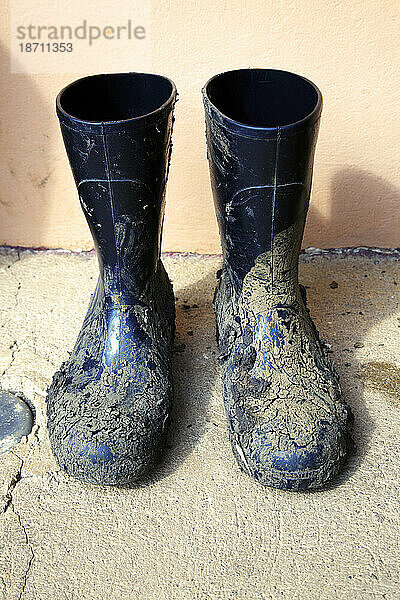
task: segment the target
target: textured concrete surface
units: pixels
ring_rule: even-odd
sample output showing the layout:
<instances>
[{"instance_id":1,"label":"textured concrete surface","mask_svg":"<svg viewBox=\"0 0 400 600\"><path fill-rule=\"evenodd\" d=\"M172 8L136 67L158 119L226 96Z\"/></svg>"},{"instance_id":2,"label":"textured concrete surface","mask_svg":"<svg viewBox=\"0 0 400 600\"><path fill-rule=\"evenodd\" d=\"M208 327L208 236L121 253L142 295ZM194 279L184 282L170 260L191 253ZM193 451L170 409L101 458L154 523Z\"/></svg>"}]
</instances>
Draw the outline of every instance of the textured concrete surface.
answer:
<instances>
[{"instance_id":1,"label":"textured concrete surface","mask_svg":"<svg viewBox=\"0 0 400 600\"><path fill-rule=\"evenodd\" d=\"M293 494L262 488L239 471L230 451L222 406L211 300L218 258L169 257L164 261L174 282L178 308L175 362L176 401L168 452L153 476L132 489L103 489L79 483L62 475L50 454L45 421L45 391L53 373L74 343L97 274L94 257L24 252L0 255L0 379L3 389L22 392L36 409L36 424L32 433L9 453L0 457L0 491L3 511L0 520L0 599L79 600L128 599L158 600L379 599L400 599L399 535L400 519L399 369L400 365L400 262L378 254L370 257L303 257L301 268L302 282L308 286L309 305L321 334L332 346L344 393L354 412L357 449L341 477L324 492Z\"/></svg>"}]
</instances>

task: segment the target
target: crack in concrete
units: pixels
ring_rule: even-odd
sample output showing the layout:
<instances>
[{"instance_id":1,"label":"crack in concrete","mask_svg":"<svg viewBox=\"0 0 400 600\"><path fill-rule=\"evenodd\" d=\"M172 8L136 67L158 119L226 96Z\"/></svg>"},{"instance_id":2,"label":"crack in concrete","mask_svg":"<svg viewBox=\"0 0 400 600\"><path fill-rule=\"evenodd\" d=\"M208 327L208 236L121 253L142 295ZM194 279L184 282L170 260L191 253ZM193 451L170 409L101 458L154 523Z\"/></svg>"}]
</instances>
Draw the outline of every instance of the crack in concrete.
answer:
<instances>
[{"instance_id":1,"label":"crack in concrete","mask_svg":"<svg viewBox=\"0 0 400 600\"><path fill-rule=\"evenodd\" d=\"M16 259L14 261L4 267L4 270L7 270L14 266L15 264L21 260L21 254L19 249L12 249L8 251L4 252L4 247L0 249L0 255L3 256L11 256Z\"/></svg>"},{"instance_id":2,"label":"crack in concrete","mask_svg":"<svg viewBox=\"0 0 400 600\"><path fill-rule=\"evenodd\" d=\"M7 491L5 495L5 500L3 508L3 514L7 512L7 511L12 505L13 493L17 485L20 481L22 477L22 472L24 461L23 459L19 457L16 453L11 450L10 449L10 453L14 455L20 462L18 470L11 478Z\"/></svg>"},{"instance_id":3,"label":"crack in concrete","mask_svg":"<svg viewBox=\"0 0 400 600\"><path fill-rule=\"evenodd\" d=\"M32 428L32 432L33 436L36 441L38 446L40 447L40 441L39 434L40 426L38 423L34 423L34 425ZM33 447L32 450L34 449Z\"/></svg>"},{"instance_id":4,"label":"crack in concrete","mask_svg":"<svg viewBox=\"0 0 400 600\"><path fill-rule=\"evenodd\" d=\"M19 304L19 294L21 287L21 281L14 275L15 274L10 272L10 274L17 284L17 287L14 296L15 302L14 309L18 308Z\"/></svg>"},{"instance_id":5,"label":"crack in concrete","mask_svg":"<svg viewBox=\"0 0 400 600\"><path fill-rule=\"evenodd\" d=\"M12 351L11 355L11 359L9 364L3 371L1 375L3 377L11 368L14 362L16 357L16 353L19 351L19 347L17 341L18 340L14 340L10 346L10 350Z\"/></svg>"},{"instance_id":6,"label":"crack in concrete","mask_svg":"<svg viewBox=\"0 0 400 600\"><path fill-rule=\"evenodd\" d=\"M5 497L5 503L3 509L3 514L5 514L10 508L16 517L25 538L26 546L28 547L30 554L25 572L23 578L22 587L19 596L19 600L21 600L26 588L27 580L35 558L35 554L25 526L18 511L17 511L13 502L13 495L16 488L22 478L22 472L24 465L24 460L10 449L10 453L14 455L20 462L18 470L13 476L8 487ZM6 586L3 576L1 579L5 590Z\"/></svg>"},{"instance_id":7,"label":"crack in concrete","mask_svg":"<svg viewBox=\"0 0 400 600\"><path fill-rule=\"evenodd\" d=\"M10 505L12 510L15 515L22 530L25 538L26 544L29 550L30 554L25 572L23 578L22 587L19 596L19 600L21 600L26 588L28 577L32 567L33 562L35 558L35 554L31 543L30 542L28 534L25 526L22 521L20 514L16 510L11 499Z\"/></svg>"},{"instance_id":8,"label":"crack in concrete","mask_svg":"<svg viewBox=\"0 0 400 600\"><path fill-rule=\"evenodd\" d=\"M5 266L3 270L8 271L12 279L16 282L17 286L16 290L14 294L15 302L14 309L18 307L19 303L19 294L22 284L18 277L14 274L11 270L17 263L21 261L21 256L19 250L16 251L17 256L15 260L11 263ZM11 307L7 307L2 309L1 307L0 312L5 312L9 311Z\"/></svg>"},{"instance_id":9,"label":"crack in concrete","mask_svg":"<svg viewBox=\"0 0 400 600\"><path fill-rule=\"evenodd\" d=\"M15 303L14 307L11 310L17 309L19 305L19 293L23 284L15 274L11 272L12 267L17 263L21 261L21 257L19 249L16 251L17 257L11 264L7 265L6 270L10 271L10 275L15 281L17 285L14 295ZM5 368L1 374L1 377L4 377L11 368L15 360L17 352L19 351L19 347L18 343L16 339L14 339L10 347L11 352L11 359L9 365ZM9 312L11 307L7 307L4 309L0 309L1 312ZM0 326L3 328L6 326L6 322Z\"/></svg>"},{"instance_id":10,"label":"crack in concrete","mask_svg":"<svg viewBox=\"0 0 400 600\"><path fill-rule=\"evenodd\" d=\"M13 278L17 285L14 295L15 304L12 308L8 306L5 308L0 308L0 312L8 312L17 309L19 306L19 293L23 284L16 275L10 271L11 278ZM58 366L58 363L51 361L48 357L37 350L37 338L33 333L32 337L34 352L37 357L47 361L55 368ZM0 377L6 375L15 360L15 356L19 349L17 340L14 340L10 348L12 350L13 350L10 363L1 374ZM22 260L21 255L21 251L19 249L10 251L10 255L17 254L16 259L10 264L4 267L4 270L11 270L14 265ZM0 327L2 330L9 324L4 322ZM2 254L2 248L0 245L0 257Z\"/></svg>"}]
</instances>

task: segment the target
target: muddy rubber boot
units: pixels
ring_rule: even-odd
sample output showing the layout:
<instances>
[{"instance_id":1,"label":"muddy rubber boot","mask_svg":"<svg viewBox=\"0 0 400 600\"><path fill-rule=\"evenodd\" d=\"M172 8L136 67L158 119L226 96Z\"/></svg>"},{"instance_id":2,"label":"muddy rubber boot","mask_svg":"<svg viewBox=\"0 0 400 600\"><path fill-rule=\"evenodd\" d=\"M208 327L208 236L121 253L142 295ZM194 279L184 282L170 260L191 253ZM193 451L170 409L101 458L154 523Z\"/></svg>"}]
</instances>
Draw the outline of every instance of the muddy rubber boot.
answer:
<instances>
[{"instance_id":1,"label":"muddy rubber boot","mask_svg":"<svg viewBox=\"0 0 400 600\"><path fill-rule=\"evenodd\" d=\"M349 428L351 413L342 400L337 375L319 337L305 304L305 290L298 284L298 261L309 200L312 176L313 158L322 106L321 93L311 82L297 75L277 70L247 69L223 73L212 78L203 90L210 175L223 251L223 265L214 300L223 376L224 398L233 453L242 469L264 485L290 490L301 490L320 487L338 473L350 445Z\"/></svg>"},{"instance_id":2,"label":"muddy rubber boot","mask_svg":"<svg viewBox=\"0 0 400 600\"><path fill-rule=\"evenodd\" d=\"M76 81L60 92L56 105L65 146L78 190L80 201L96 246L100 275L73 352L54 377L47 398L48 427L52 449L61 467L68 473L85 482L107 485L127 484L137 479L152 467L163 448L171 405L171 354L174 331L174 301L172 287L160 259L160 244L176 88L170 80L157 75L127 73L91 76Z\"/></svg>"}]
</instances>

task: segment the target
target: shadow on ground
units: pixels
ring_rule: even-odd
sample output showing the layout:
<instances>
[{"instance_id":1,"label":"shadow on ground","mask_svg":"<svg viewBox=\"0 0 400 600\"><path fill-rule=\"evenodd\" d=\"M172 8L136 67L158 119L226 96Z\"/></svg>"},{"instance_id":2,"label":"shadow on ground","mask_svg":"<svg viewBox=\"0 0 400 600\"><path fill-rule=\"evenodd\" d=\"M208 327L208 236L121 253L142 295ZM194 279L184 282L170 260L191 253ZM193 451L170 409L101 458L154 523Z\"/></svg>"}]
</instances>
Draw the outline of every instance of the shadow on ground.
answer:
<instances>
[{"instance_id":1,"label":"shadow on ground","mask_svg":"<svg viewBox=\"0 0 400 600\"><path fill-rule=\"evenodd\" d=\"M211 394L216 386L222 402L222 392L219 380L218 350L215 338L215 319L212 307L212 301L216 279L218 259L202 259L198 260L208 272L204 277L189 285L175 290L176 308L176 328L173 361L174 402L166 450L161 461L153 474L141 481L139 485L147 485L172 474L194 449L200 440L205 428L212 418L209 408Z\"/></svg>"}]
</instances>

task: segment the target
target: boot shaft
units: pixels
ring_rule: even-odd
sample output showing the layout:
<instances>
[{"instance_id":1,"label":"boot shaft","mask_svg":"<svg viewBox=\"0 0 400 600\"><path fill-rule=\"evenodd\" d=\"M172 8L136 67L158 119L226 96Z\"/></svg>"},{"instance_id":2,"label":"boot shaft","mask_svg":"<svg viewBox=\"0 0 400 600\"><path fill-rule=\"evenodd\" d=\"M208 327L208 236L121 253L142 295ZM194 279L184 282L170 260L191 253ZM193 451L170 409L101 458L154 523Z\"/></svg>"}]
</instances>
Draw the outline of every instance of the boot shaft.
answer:
<instances>
[{"instance_id":1,"label":"boot shaft","mask_svg":"<svg viewBox=\"0 0 400 600\"><path fill-rule=\"evenodd\" d=\"M159 259L165 192L171 145L171 136L176 89L173 83L162 76L132 73L85 77L73 83L61 91L57 99L57 111L65 146L79 195L80 201L94 241L100 266L101 280L106 296L139 297L155 270Z\"/></svg>"},{"instance_id":2,"label":"boot shaft","mask_svg":"<svg viewBox=\"0 0 400 600\"><path fill-rule=\"evenodd\" d=\"M204 87L203 94L206 118L206 131L211 181L222 246L224 265L237 292L241 292L245 276L256 266L254 275L269 282L277 288L285 284L289 295L297 294L297 266L307 211L312 178L313 160L323 99L318 89L309 81L299 76L281 71L257 69L247 69L224 73L213 78Z\"/></svg>"}]
</instances>

